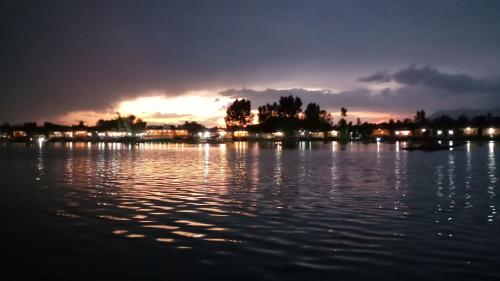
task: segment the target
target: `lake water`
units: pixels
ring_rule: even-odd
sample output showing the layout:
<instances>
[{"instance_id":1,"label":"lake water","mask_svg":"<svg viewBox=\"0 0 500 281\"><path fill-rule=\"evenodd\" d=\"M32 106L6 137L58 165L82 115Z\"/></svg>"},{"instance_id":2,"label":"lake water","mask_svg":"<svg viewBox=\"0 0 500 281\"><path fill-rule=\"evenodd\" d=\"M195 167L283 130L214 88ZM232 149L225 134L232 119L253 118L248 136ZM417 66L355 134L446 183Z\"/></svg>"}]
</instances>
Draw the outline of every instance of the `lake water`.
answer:
<instances>
[{"instance_id":1,"label":"lake water","mask_svg":"<svg viewBox=\"0 0 500 281\"><path fill-rule=\"evenodd\" d=\"M349 144L302 142L291 148L272 143L264 144L240 142L217 145L147 144L132 146L121 144L96 144L0 145L0 207L3 275L14 272L17 280L30 277L71 280L168 280L173 278L185 280L495 280L500 280L500 222L499 209L500 143L472 143L451 151L427 152L402 150L400 144Z\"/></svg>"}]
</instances>

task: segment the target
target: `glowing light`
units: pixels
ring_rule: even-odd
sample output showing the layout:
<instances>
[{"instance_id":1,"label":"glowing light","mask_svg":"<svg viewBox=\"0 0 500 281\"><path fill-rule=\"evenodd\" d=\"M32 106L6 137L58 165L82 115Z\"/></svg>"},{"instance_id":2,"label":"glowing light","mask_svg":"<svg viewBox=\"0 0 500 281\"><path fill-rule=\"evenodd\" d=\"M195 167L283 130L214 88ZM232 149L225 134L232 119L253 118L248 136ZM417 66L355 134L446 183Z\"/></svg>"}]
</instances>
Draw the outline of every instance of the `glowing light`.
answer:
<instances>
[{"instance_id":1,"label":"glowing light","mask_svg":"<svg viewBox=\"0 0 500 281\"><path fill-rule=\"evenodd\" d=\"M116 110L125 115L132 114L142 118L146 121L162 123L174 123L182 121L192 120L203 122L216 122L212 125L220 125L224 124L225 106L230 103L233 99L221 96L214 97L216 94L203 91L201 92L191 92L181 96L173 97L167 97L159 93L152 93L157 96L142 97L132 100L123 101L118 105Z\"/></svg>"},{"instance_id":2,"label":"glowing light","mask_svg":"<svg viewBox=\"0 0 500 281\"><path fill-rule=\"evenodd\" d=\"M244 131L240 130L241 131L235 131L233 134L234 137L239 138L243 138L248 137L249 133L248 135L248 131Z\"/></svg>"},{"instance_id":3,"label":"glowing light","mask_svg":"<svg viewBox=\"0 0 500 281\"><path fill-rule=\"evenodd\" d=\"M379 138L378 136L376 139L377 142L380 142L381 140L380 136Z\"/></svg>"},{"instance_id":4,"label":"glowing light","mask_svg":"<svg viewBox=\"0 0 500 281\"><path fill-rule=\"evenodd\" d=\"M110 131L106 132L107 136L114 138L124 137L128 134L125 132L113 131Z\"/></svg>"},{"instance_id":5,"label":"glowing light","mask_svg":"<svg viewBox=\"0 0 500 281\"><path fill-rule=\"evenodd\" d=\"M454 131L452 130L448 130L448 135L454 135Z\"/></svg>"},{"instance_id":6,"label":"glowing light","mask_svg":"<svg viewBox=\"0 0 500 281\"><path fill-rule=\"evenodd\" d=\"M42 146L45 140L45 138L43 137L39 137L38 140L39 145Z\"/></svg>"},{"instance_id":7,"label":"glowing light","mask_svg":"<svg viewBox=\"0 0 500 281\"><path fill-rule=\"evenodd\" d=\"M411 131L407 130L403 130L399 131L395 131L395 135L400 136L409 136L411 135Z\"/></svg>"},{"instance_id":8,"label":"glowing light","mask_svg":"<svg viewBox=\"0 0 500 281\"><path fill-rule=\"evenodd\" d=\"M280 137L284 136L284 133L279 131L274 133L273 132L273 136Z\"/></svg>"},{"instance_id":9,"label":"glowing light","mask_svg":"<svg viewBox=\"0 0 500 281\"><path fill-rule=\"evenodd\" d=\"M442 130L438 130L437 133L437 135L442 135L443 131L442 133Z\"/></svg>"}]
</instances>

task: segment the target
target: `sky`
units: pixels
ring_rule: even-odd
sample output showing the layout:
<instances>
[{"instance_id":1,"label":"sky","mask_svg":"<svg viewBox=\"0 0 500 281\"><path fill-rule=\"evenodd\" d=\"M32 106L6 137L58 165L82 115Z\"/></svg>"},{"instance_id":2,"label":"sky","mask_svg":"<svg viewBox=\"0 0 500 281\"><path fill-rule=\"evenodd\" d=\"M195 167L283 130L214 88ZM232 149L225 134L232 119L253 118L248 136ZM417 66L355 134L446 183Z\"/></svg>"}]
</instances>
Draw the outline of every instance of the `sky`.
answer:
<instances>
[{"instance_id":1,"label":"sky","mask_svg":"<svg viewBox=\"0 0 500 281\"><path fill-rule=\"evenodd\" d=\"M305 103L314 102L336 115L341 107L348 107L348 117L377 122L390 118L412 117L416 110L425 109L429 115L436 110L464 108L488 108L500 105L500 1L491 0L417 1L396 0L296 1L291 0L243 1L152 1L0 1L0 122L50 121L71 124L83 119L91 124L101 118L113 118L117 112L136 115L151 123L177 123L185 121L197 121L209 125L222 124L226 106L237 98L250 98L254 111L260 105L278 100L281 95L298 95Z\"/></svg>"}]
</instances>

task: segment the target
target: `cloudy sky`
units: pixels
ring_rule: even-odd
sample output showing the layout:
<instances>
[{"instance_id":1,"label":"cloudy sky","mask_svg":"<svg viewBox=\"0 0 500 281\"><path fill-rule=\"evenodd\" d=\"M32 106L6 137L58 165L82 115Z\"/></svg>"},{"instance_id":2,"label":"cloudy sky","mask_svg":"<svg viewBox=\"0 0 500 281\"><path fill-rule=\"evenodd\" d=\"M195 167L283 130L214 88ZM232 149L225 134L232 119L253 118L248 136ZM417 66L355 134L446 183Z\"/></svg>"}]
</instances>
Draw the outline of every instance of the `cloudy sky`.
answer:
<instances>
[{"instance_id":1,"label":"cloudy sky","mask_svg":"<svg viewBox=\"0 0 500 281\"><path fill-rule=\"evenodd\" d=\"M17 1L3 1L0 5L1 36L0 53L0 122L17 123L32 120L40 122L46 120L68 123L85 120L92 124L97 118L110 118L117 110L124 114L133 113L151 122L175 123L186 120L196 120L212 125L221 121L228 103L239 97L250 98L255 109L263 103L275 101L282 95L296 94L306 102L315 101L328 110L336 113L341 106L348 107L350 116L370 120L411 116L420 108L430 113L442 109L491 107L500 105L500 1L429 1L379 0L305 1L189 1Z\"/></svg>"}]
</instances>

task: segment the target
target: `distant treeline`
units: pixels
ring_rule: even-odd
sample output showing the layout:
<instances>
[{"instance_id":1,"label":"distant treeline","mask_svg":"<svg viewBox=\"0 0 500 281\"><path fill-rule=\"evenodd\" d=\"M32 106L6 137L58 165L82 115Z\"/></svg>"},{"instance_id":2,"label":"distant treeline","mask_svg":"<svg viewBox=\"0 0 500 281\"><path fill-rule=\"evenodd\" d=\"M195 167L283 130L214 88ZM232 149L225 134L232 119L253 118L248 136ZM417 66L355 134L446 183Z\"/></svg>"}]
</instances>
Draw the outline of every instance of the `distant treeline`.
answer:
<instances>
[{"instance_id":1,"label":"distant treeline","mask_svg":"<svg viewBox=\"0 0 500 281\"><path fill-rule=\"evenodd\" d=\"M339 130L342 138L350 134L357 136L369 136L374 128L380 128L393 130L404 129L411 130L424 127L432 129L458 129L466 127L472 127L482 129L492 127L500 128L500 117L489 114L470 119L466 116L461 116L455 119L445 115L432 119L427 118L424 110L417 111L413 119L391 120L378 124L363 122L358 118L355 123L346 121L348 111L345 107L340 108L341 117L336 123L330 113L320 108L319 104L313 103L307 104L304 110L301 98L289 95L280 97L279 101L259 106L257 116L252 113L251 101L247 99L238 99L228 106L225 119L227 129L232 130L244 129L255 132L273 132L280 131L286 134L299 130L320 131ZM192 133L207 130L205 126L196 122L186 122L181 125L148 126L143 120L132 115L123 118L118 114L117 118L109 120L100 120L93 126L88 126L82 121L75 125L68 126L46 122L40 126L33 121L18 125L12 125L5 123L0 126L0 132L9 134L16 130L20 130L30 133L46 134L53 131L87 130L100 131L125 131L135 133L143 131L147 128L158 129L185 129ZM258 117L258 121L255 125L254 117Z\"/></svg>"},{"instance_id":2,"label":"distant treeline","mask_svg":"<svg viewBox=\"0 0 500 281\"><path fill-rule=\"evenodd\" d=\"M266 104L258 107L258 124L252 124L255 116L251 111L251 104L250 100L244 99L237 99L228 107L225 119L227 128L232 129L237 129L245 127L251 131L271 132L280 131L285 133L294 131L300 129L304 129L314 131L326 131L331 130L335 127L331 114L321 109L319 105L315 103L309 103L303 111L302 106L303 104L301 99L290 95L280 97L279 101L271 104ZM346 117L347 109L343 108L343 116ZM342 124L346 123L342 117Z\"/></svg>"},{"instance_id":3,"label":"distant treeline","mask_svg":"<svg viewBox=\"0 0 500 281\"><path fill-rule=\"evenodd\" d=\"M147 126L148 123L139 118L137 118L133 115L130 115L126 117L117 116L117 118L108 120L100 119L95 125L91 126L86 125L84 121L79 121L78 124L72 125L62 125L49 122L46 122L39 126L36 122L28 122L16 125L10 125L9 123L5 123L0 126L0 132L10 134L14 131L24 131L30 134L48 134L49 132L60 131L62 132L67 131L84 131L82 130L91 131L122 131L134 133L138 133L143 131L147 128L156 129L160 128L165 129L185 129L191 132L197 132L205 129L206 127L196 122L186 122L181 125L170 125L154 126L156 125Z\"/></svg>"},{"instance_id":4,"label":"distant treeline","mask_svg":"<svg viewBox=\"0 0 500 281\"><path fill-rule=\"evenodd\" d=\"M458 129L466 127L473 127L478 128L480 133L483 128L496 127L500 127L500 117L491 115L477 116L471 119L464 115L455 119L445 115L432 119L428 119L424 110L417 111L413 119L395 120L391 119L386 122L376 124L374 123L362 122L358 117L355 123L346 121L348 110L344 107L340 108L341 118L335 123L331 114L321 109L319 105L315 103L309 103L303 111L302 106L302 102L299 97L287 96L283 96L275 103L263 105L258 107L258 124L250 125L255 117L251 112L251 104L250 100L243 99L234 101L228 108L225 120L228 128L242 128L246 126L249 131L272 132L279 131L290 132L302 129L314 131L325 131L333 129L339 130L341 134L351 133L355 136L369 136L374 128L379 128L393 130L404 129L413 130L418 128L443 129Z\"/></svg>"}]
</instances>

